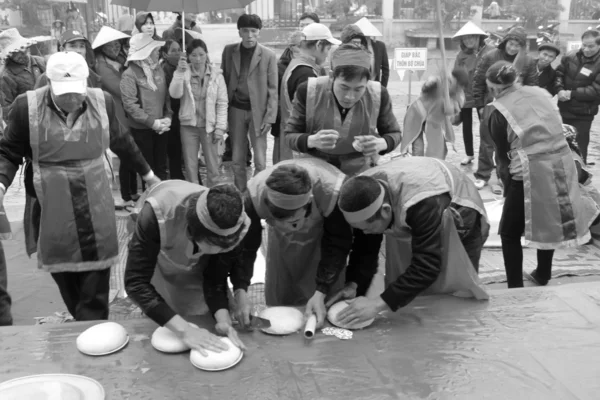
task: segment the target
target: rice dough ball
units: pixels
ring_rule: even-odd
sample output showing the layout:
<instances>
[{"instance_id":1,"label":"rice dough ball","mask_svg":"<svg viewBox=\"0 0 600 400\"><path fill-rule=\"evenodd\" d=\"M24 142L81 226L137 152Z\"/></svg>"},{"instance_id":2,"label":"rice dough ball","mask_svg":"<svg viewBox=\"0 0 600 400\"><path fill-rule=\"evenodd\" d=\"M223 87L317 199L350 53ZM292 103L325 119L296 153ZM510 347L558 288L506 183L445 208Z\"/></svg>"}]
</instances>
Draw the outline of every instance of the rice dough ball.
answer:
<instances>
[{"instance_id":1,"label":"rice dough ball","mask_svg":"<svg viewBox=\"0 0 600 400\"><path fill-rule=\"evenodd\" d=\"M229 338L223 337L219 339L228 345L228 350L219 353L208 350L204 350L208 353L208 356L204 356L198 350L192 350L190 354L190 361L197 368L205 370L217 370L226 369L234 365L239 360L242 355L241 349L235 345L233 343Z\"/></svg>"},{"instance_id":2,"label":"rice dough ball","mask_svg":"<svg viewBox=\"0 0 600 400\"><path fill-rule=\"evenodd\" d=\"M184 352L190 350L190 347L185 344L176 334L166 327L158 327L152 335L151 339L151 343L154 348L159 351L166 353L177 353ZM199 327L194 324L189 324L197 328Z\"/></svg>"},{"instance_id":3,"label":"rice dough ball","mask_svg":"<svg viewBox=\"0 0 600 400\"><path fill-rule=\"evenodd\" d=\"M2 391L2 400L22 400L26 399L45 400L52 400L56 399L67 400L84 400L84 395L80 389L70 384L63 382L32 382L25 385L19 385Z\"/></svg>"},{"instance_id":4,"label":"rice dough ball","mask_svg":"<svg viewBox=\"0 0 600 400\"><path fill-rule=\"evenodd\" d=\"M340 312L350 305L345 301L340 301L340 302L333 304L329 309L327 313L327 318L330 323L340 328L354 330L358 329L362 329L370 325L374 322L374 318L369 320L362 323L358 323L347 325L341 324L338 320L338 316Z\"/></svg>"},{"instance_id":5,"label":"rice dough ball","mask_svg":"<svg viewBox=\"0 0 600 400\"><path fill-rule=\"evenodd\" d=\"M298 331L303 328L304 318L303 313L296 308L280 306L278 307L271 307L264 310L259 314L259 317L270 320L271 327L267 328L262 328L263 331L270 334L279 335L287 335Z\"/></svg>"},{"instance_id":6,"label":"rice dough ball","mask_svg":"<svg viewBox=\"0 0 600 400\"><path fill-rule=\"evenodd\" d=\"M112 352L121 347L126 341L128 337L127 333L124 327L117 323L113 322L106 322L91 327L89 328L79 335L76 342L78 350L86 354L95 355L99 355Z\"/></svg>"}]
</instances>

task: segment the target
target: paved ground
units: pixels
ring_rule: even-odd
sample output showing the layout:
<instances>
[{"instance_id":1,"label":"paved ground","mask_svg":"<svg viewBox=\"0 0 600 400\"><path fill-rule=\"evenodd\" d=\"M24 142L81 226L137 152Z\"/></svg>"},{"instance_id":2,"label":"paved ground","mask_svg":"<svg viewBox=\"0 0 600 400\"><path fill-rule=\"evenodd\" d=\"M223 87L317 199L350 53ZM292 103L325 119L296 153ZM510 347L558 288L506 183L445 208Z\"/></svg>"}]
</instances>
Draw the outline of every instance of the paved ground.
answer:
<instances>
[{"instance_id":1,"label":"paved ground","mask_svg":"<svg viewBox=\"0 0 600 400\"><path fill-rule=\"evenodd\" d=\"M6 194L4 204L15 234L16 240L4 242L8 264L9 280L9 287L14 303L13 311L16 324L31 324L35 322L34 317L48 316L65 309L57 289L50 276L36 268L37 262L35 256L31 259L27 258L23 249L22 219L24 203L24 187L21 179L16 179ZM391 95L395 114L399 121L403 120L408 102L409 85L394 75L391 80L388 89ZM220 59L220 50L227 44L238 40L236 32L232 33L230 27L219 25L219 31L214 31L215 35L206 35L212 59ZM594 183L600 188L600 125L597 118L592 127L592 140L589 159L598 163L599 165L592 168L592 172L597 178ZM458 166L464 155L464 145L462 141L461 127L455 129L457 139L455 145L456 151L451 150L447 159ZM554 279L551 284L558 285L567 283L600 279L600 277L577 277ZM488 187L480 192L484 200L491 200L497 197L492 194ZM434 73L440 63L434 59L430 63L430 69L425 75ZM412 92L414 101L414 94L420 91L421 82L413 82ZM476 154L478 147L478 123L475 122L474 130L475 134L475 148ZM472 176L472 171L476 170L476 163L466 167L462 167L465 172ZM488 285L492 288L504 288L505 284ZM384 161L399 154L395 152L385 158ZM269 161L273 141L269 142ZM229 168L225 167L226 173L230 176ZM123 307L129 307L126 303Z\"/></svg>"}]
</instances>

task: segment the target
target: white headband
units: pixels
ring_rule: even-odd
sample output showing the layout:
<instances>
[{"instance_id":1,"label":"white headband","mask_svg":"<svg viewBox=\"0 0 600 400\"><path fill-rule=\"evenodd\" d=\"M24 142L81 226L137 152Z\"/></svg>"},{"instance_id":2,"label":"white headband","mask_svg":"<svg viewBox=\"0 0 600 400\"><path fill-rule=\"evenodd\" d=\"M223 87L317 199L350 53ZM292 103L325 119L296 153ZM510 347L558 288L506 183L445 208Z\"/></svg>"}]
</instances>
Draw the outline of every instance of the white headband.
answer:
<instances>
[{"instance_id":1,"label":"white headband","mask_svg":"<svg viewBox=\"0 0 600 400\"><path fill-rule=\"evenodd\" d=\"M207 199L209 191L210 190L206 190L201 193L196 206L196 211L199 221L209 230L214 233L218 235L225 236L229 236L237 232L246 219L246 216L243 208L238 220L234 226L230 228L224 229L221 228L211 219L207 204Z\"/></svg>"},{"instance_id":2,"label":"white headband","mask_svg":"<svg viewBox=\"0 0 600 400\"><path fill-rule=\"evenodd\" d=\"M346 220L349 223L357 223L362 222L367 220L376 214L382 206L384 201L385 193L383 186L380 183L379 186L381 188L381 192L377 199L372 203L365 208L354 212L347 212L342 210Z\"/></svg>"}]
</instances>

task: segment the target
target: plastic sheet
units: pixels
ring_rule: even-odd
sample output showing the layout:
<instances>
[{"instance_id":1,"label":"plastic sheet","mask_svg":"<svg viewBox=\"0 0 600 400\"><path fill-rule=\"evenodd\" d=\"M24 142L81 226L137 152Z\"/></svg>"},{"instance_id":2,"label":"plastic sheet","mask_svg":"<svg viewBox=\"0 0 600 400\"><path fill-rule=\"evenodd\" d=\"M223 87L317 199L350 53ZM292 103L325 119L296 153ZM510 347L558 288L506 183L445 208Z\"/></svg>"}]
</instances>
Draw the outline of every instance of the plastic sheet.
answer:
<instances>
[{"instance_id":1,"label":"plastic sheet","mask_svg":"<svg viewBox=\"0 0 600 400\"><path fill-rule=\"evenodd\" d=\"M553 287L494 291L488 303L445 296L420 297L403 310L379 316L369 328L353 332L352 340L339 340L336 336L316 335L312 341L306 341L301 333L284 337L266 335L258 331L239 334L248 349L242 361L232 369L216 373L197 370L189 363L189 354L164 355L153 349L148 338L157 325L146 319L121 321L132 337L147 337L141 341L132 340L123 351L105 357L93 358L76 352L75 341L77 335L94 323L10 327L0 328L0 381L45 372L81 374L96 379L103 385L109 399L247 399L251 400L338 399L509 399L513 400L550 399L598 399L600 385L598 361L600 357L600 283L589 283ZM214 321L207 318L193 321L212 330Z\"/></svg>"}]
</instances>

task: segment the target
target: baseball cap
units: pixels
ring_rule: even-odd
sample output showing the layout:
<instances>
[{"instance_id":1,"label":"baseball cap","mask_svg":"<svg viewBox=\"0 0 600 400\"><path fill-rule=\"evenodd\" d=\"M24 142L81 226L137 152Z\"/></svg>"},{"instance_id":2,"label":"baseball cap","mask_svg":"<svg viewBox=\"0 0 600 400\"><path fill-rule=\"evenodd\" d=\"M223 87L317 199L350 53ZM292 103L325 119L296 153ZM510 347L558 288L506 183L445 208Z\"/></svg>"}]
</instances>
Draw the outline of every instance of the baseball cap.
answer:
<instances>
[{"instance_id":1,"label":"baseball cap","mask_svg":"<svg viewBox=\"0 0 600 400\"><path fill-rule=\"evenodd\" d=\"M80 54L73 52L58 52L51 55L47 63L46 74L50 82L53 93L58 96L68 93L75 93L82 94L86 93L87 85L87 79L89 75L89 69L86 60Z\"/></svg>"},{"instance_id":2,"label":"baseball cap","mask_svg":"<svg viewBox=\"0 0 600 400\"><path fill-rule=\"evenodd\" d=\"M79 40L87 41L87 38L80 32L76 30L67 30L61 35L60 42L62 46L63 46L67 43Z\"/></svg>"},{"instance_id":3,"label":"baseball cap","mask_svg":"<svg viewBox=\"0 0 600 400\"><path fill-rule=\"evenodd\" d=\"M327 26L323 24L319 23L313 23L306 26L301 30L304 36L304 40L310 41L315 40L326 40L330 43L334 45L340 45L341 41L334 38L331 32Z\"/></svg>"}]
</instances>

